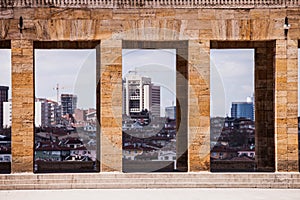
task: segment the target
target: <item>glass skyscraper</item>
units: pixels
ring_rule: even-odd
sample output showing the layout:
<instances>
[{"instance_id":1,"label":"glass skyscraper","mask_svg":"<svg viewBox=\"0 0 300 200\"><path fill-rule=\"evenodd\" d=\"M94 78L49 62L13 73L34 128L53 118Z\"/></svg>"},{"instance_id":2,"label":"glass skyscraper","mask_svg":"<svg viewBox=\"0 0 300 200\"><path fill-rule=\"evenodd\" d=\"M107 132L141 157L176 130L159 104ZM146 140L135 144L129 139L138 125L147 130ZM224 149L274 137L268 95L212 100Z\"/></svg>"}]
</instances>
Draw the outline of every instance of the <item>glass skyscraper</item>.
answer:
<instances>
[{"instance_id":1,"label":"glass skyscraper","mask_svg":"<svg viewBox=\"0 0 300 200\"><path fill-rule=\"evenodd\" d=\"M231 111L231 117L236 118L240 118L242 117L250 119L253 121L254 121L254 106L253 102L232 102Z\"/></svg>"}]
</instances>

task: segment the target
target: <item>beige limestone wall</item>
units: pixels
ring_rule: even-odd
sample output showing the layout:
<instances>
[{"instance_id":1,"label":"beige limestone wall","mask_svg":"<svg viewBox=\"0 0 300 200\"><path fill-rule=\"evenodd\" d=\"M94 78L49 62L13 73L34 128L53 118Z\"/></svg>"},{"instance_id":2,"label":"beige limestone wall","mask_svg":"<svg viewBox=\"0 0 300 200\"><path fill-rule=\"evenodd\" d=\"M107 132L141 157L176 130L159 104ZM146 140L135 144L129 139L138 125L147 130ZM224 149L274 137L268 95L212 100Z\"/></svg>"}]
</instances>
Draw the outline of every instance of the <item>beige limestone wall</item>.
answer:
<instances>
[{"instance_id":1,"label":"beige limestone wall","mask_svg":"<svg viewBox=\"0 0 300 200\"><path fill-rule=\"evenodd\" d=\"M72 41L101 40L101 111L100 115L101 127L101 167L102 171L121 171L121 120L120 116L121 108L121 98L111 92L121 93L121 40L150 41L175 41L182 40L189 41L188 70L189 95L188 100L188 171L209 171L209 96L210 92L209 79L209 57L210 41L265 41L276 40L275 56L274 87L274 109L275 143L276 147L275 158L276 171L298 171L296 147L297 143L297 96L297 53L296 55L297 42L300 38L300 8L272 9L146 9L87 9L39 8L16 8L0 13L0 40L12 40L13 106L13 151L13 161L12 166L13 172L32 172L33 152L33 96L34 92L33 79L33 60L32 41ZM289 19L290 27L286 41L283 26L286 15ZM22 36L18 28L19 16L24 18L24 28Z\"/></svg>"},{"instance_id":2,"label":"beige limestone wall","mask_svg":"<svg viewBox=\"0 0 300 200\"><path fill-rule=\"evenodd\" d=\"M188 154L188 161L189 171L193 172L202 171L209 171L210 165L210 96L210 44L209 40L197 40L189 43L189 88L188 111Z\"/></svg>"},{"instance_id":3,"label":"beige limestone wall","mask_svg":"<svg viewBox=\"0 0 300 200\"><path fill-rule=\"evenodd\" d=\"M100 77L101 87L100 104L101 109L100 116L101 138L101 142L100 146L101 150L101 157L100 162L101 166L100 171L104 172L117 171L122 172L122 58L122 40L108 40L101 42L101 59L101 70L100 68L101 73Z\"/></svg>"},{"instance_id":4,"label":"beige limestone wall","mask_svg":"<svg viewBox=\"0 0 300 200\"><path fill-rule=\"evenodd\" d=\"M276 171L294 171L299 168L298 163L299 156L297 155L298 151L298 121L297 117L298 113L297 106L298 108L298 76L297 72L298 68L298 59L297 61L298 53L298 40L276 40L275 71L275 120L276 128L275 132L276 152Z\"/></svg>"},{"instance_id":5,"label":"beige limestone wall","mask_svg":"<svg viewBox=\"0 0 300 200\"><path fill-rule=\"evenodd\" d=\"M12 172L33 172L33 159L34 151L33 153L34 141L34 93L33 86L34 88L33 59L33 42L29 40L11 40L12 83L12 154Z\"/></svg>"}]
</instances>

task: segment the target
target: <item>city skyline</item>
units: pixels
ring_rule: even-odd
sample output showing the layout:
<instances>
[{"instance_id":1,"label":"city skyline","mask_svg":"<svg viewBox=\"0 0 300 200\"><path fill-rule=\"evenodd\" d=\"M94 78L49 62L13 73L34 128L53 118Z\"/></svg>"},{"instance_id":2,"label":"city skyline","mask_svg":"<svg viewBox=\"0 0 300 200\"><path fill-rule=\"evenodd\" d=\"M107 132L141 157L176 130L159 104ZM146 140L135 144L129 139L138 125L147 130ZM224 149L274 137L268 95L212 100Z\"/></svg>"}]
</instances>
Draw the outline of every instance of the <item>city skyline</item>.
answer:
<instances>
[{"instance_id":1,"label":"city skyline","mask_svg":"<svg viewBox=\"0 0 300 200\"><path fill-rule=\"evenodd\" d=\"M214 67L211 68L211 77L214 81L211 85L211 90L213 101L210 106L217 105L215 109L211 109L211 116L223 116L230 113L230 106L231 102L236 101L245 101L246 97L254 95L251 92L247 93L241 98L237 98L230 101L226 95L227 106L225 106L224 100L220 101L217 97L221 95L213 91L217 91L221 93L223 97L220 99L224 99L225 93L223 92L227 90L228 86L225 81L223 85L222 81L225 79L217 75L212 75L217 72L221 74L219 70L216 69L216 67L221 66L225 66L223 72L226 68L230 72L235 72L240 70L232 70L236 67L239 69L239 64L235 64L230 67L227 67L231 65L233 58L240 60L238 63L247 63L251 54L243 53L238 53L239 56L235 56L238 54L234 51L240 51L238 50L211 50L211 65L216 66ZM81 65L81 63L88 63L93 62L96 55L93 52L93 56L87 56L90 54L88 53L84 56L74 56L74 52L79 50L62 50L65 51L69 51L69 53L65 52L59 52L58 50L54 50L51 54L47 60L57 61L56 63L68 63L72 62ZM8 49L0 49L1 72L0 75L0 85L9 87L9 100L11 97L11 51ZM49 74L43 74L45 82L51 81L51 84L40 84L43 88L47 87L49 89L43 89L48 93L43 95L38 95L37 90L36 91L36 98L46 98L50 97L54 100L56 100L56 91L52 88L55 88L58 81L54 81L49 78ZM142 62L143 59L139 59L131 55L131 60L135 60L135 67L140 63L145 63L150 60L151 62L151 57L147 57L146 61ZM68 90L69 84L60 83L61 88L61 93L70 93L69 88ZM62 66L51 65L48 63L45 68L55 71L59 70ZM71 66L65 68L64 71L71 69L71 73L76 71L75 75L78 76L81 67L77 68L77 71ZM164 55L158 53L154 56L159 60L163 60L165 63ZM90 76L87 74L92 74L91 71L85 75L80 75L80 80L85 80L84 76L85 78ZM94 75L90 78L87 78L89 84L92 86ZM298 104L298 117L300 114L300 104ZM95 104L95 98L87 98L94 101L90 104ZM298 89L298 102L300 98L300 92ZM216 55L218 54L220 59L216 60ZM300 70L298 70L298 79L300 76ZM217 83L216 82L222 83L220 88ZM70 84L73 89L74 81ZM129 52L137 50L125 50ZM82 107L80 101L78 107ZM88 95L83 95L84 98L88 97ZM300 59L298 59L299 67L300 65ZM300 56L300 51L298 48L298 53ZM38 55L35 55L36 59L38 59ZM79 60L83 60L85 61L77 62ZM126 71L122 73L126 75ZM239 77L235 79L243 79ZM47 50L42 50L46 52L47 51L51 51ZM123 64L123 71L124 69L124 62ZM88 72L89 70L82 70ZM86 51L92 51L91 49ZM127 53L125 57L128 57ZM170 91L174 91L172 88ZM53 57L57 58L54 60ZM87 67L82 67L85 69Z\"/></svg>"},{"instance_id":2,"label":"city skyline","mask_svg":"<svg viewBox=\"0 0 300 200\"><path fill-rule=\"evenodd\" d=\"M136 71L140 75L150 77L154 85L160 86L161 90L161 116L164 116L164 108L168 106L176 105L176 50L174 49L123 49L122 52L123 57L122 62L122 74L123 80L130 71Z\"/></svg>"},{"instance_id":3,"label":"city skyline","mask_svg":"<svg viewBox=\"0 0 300 200\"><path fill-rule=\"evenodd\" d=\"M56 87L59 83L60 94L73 94L78 96L78 108L96 108L96 50L92 49L93 50L59 50L36 50L35 55L35 77L36 97L43 98L48 98L57 102Z\"/></svg>"},{"instance_id":4,"label":"city skyline","mask_svg":"<svg viewBox=\"0 0 300 200\"><path fill-rule=\"evenodd\" d=\"M217 50L211 50L211 106L211 117L221 117L230 116L231 112L231 106L232 102L238 102L236 101L245 102L248 96L253 96L254 92L254 49L231 49L229 50L219 49Z\"/></svg>"}]
</instances>

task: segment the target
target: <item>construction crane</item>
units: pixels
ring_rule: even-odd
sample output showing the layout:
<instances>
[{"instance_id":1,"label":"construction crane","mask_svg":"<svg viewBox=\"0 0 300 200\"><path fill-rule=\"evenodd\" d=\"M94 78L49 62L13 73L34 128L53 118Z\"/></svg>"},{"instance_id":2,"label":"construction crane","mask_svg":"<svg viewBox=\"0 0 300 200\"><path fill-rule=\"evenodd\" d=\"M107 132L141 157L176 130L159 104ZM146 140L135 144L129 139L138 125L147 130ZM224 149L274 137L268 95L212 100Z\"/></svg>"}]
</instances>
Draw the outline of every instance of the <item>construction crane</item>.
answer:
<instances>
[{"instance_id":1,"label":"construction crane","mask_svg":"<svg viewBox=\"0 0 300 200\"><path fill-rule=\"evenodd\" d=\"M52 89L56 90L57 95L56 93L57 97L57 103L59 103L59 101L60 89L63 89L65 88L63 87L60 88L59 83L57 83L55 88Z\"/></svg>"}]
</instances>

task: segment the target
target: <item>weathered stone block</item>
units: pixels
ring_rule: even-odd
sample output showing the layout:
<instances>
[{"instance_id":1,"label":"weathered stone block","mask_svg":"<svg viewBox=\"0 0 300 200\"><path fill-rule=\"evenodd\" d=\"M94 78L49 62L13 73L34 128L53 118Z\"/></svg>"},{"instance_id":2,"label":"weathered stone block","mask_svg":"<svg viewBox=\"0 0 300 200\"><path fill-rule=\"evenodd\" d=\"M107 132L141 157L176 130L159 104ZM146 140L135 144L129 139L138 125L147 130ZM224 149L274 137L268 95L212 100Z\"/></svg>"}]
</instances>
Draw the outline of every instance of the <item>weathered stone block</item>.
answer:
<instances>
[{"instance_id":1,"label":"weathered stone block","mask_svg":"<svg viewBox=\"0 0 300 200\"><path fill-rule=\"evenodd\" d=\"M252 26L251 33L251 39L254 40L262 40L263 38L268 40L269 38L269 31L268 29L270 21L269 19L251 19L251 28Z\"/></svg>"},{"instance_id":2,"label":"weathered stone block","mask_svg":"<svg viewBox=\"0 0 300 200\"><path fill-rule=\"evenodd\" d=\"M198 19L198 10L194 9L176 9L175 11L176 15L175 13L175 19L186 19L184 20L193 19Z\"/></svg>"},{"instance_id":3,"label":"weathered stone block","mask_svg":"<svg viewBox=\"0 0 300 200\"><path fill-rule=\"evenodd\" d=\"M155 14L156 18L160 18L164 19L168 18L175 19L175 15L176 13L175 9L161 9L153 11L155 12Z\"/></svg>"},{"instance_id":4,"label":"weathered stone block","mask_svg":"<svg viewBox=\"0 0 300 200\"><path fill-rule=\"evenodd\" d=\"M102 144L109 149L109 143L113 141L114 145L120 147L121 97L121 88L122 40L172 41L183 40L189 40L191 45L188 50L183 50L184 58L190 62L188 67L186 61L178 61L183 80L178 79L178 97L181 101L182 108L188 105L187 120L199 130L192 135L195 140L189 141L192 146L189 156L190 171L208 170L209 162L209 154L205 140L209 135L208 129L210 82L210 40L231 40L230 45L226 44L220 48L256 48L256 87L255 94L257 99L256 106L258 112L265 113L257 116L263 123L258 124L258 130L265 130L258 137L262 142L257 146L275 156L272 150L272 136L274 123L278 141L277 167L279 171L285 170L290 171L296 169L295 164L296 155L293 145L291 153L285 154L289 144L285 140L295 140L288 137L296 130L297 104L297 45L300 33L299 28L299 9L284 8L278 9L175 9L100 9L28 8L14 8L13 19L10 11L6 13L1 10L0 33L0 39L12 39L13 107L15 113L22 112L22 116L13 115L13 148L17 148L13 155L24 155L26 159L14 158L15 163L24 163L27 159L32 160L32 153L28 148L33 140L33 105L34 99L32 40L44 41L49 40L102 40L101 51L101 110L101 116L106 129L104 133L108 142ZM110 161L113 166L103 164L102 169L109 171L114 170L121 171L120 151L106 152L109 157L102 157ZM285 16L289 16L290 27L287 40L285 40L283 26ZM19 18L22 14L25 28L22 35L18 28ZM259 163L267 164L270 159L261 157ZM270 39L277 40L275 50L272 42L263 42ZM13 171L23 170L19 165L13 166ZM22 146L26 147L24 151L19 151ZM273 67L274 53L276 59ZM178 52L182 50L178 47Z\"/></svg>"},{"instance_id":5,"label":"weathered stone block","mask_svg":"<svg viewBox=\"0 0 300 200\"><path fill-rule=\"evenodd\" d=\"M228 19L233 19L236 17L233 15L238 14L233 10L225 10L222 12L218 12L218 10L214 11L216 12L216 19L225 19L223 20Z\"/></svg>"},{"instance_id":6,"label":"weathered stone block","mask_svg":"<svg viewBox=\"0 0 300 200\"><path fill-rule=\"evenodd\" d=\"M14 19L18 19L19 21L20 16L22 16L24 20L30 20L34 19L34 17L35 9L29 8L18 8L13 10L14 15Z\"/></svg>"},{"instance_id":7,"label":"weathered stone block","mask_svg":"<svg viewBox=\"0 0 300 200\"><path fill-rule=\"evenodd\" d=\"M250 12L250 18L253 19L259 19L270 18L270 10L268 9L251 9Z\"/></svg>"}]
</instances>

